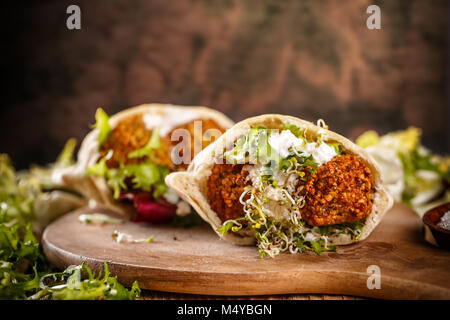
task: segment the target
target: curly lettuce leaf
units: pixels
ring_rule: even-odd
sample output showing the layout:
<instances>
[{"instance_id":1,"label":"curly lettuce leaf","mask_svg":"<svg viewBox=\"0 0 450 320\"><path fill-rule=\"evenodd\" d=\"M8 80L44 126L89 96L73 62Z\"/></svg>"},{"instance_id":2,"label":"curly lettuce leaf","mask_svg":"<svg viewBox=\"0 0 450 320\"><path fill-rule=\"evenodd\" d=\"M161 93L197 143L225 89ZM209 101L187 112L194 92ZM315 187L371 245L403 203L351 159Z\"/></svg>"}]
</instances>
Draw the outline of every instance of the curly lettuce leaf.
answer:
<instances>
[{"instance_id":1,"label":"curly lettuce leaf","mask_svg":"<svg viewBox=\"0 0 450 320\"><path fill-rule=\"evenodd\" d=\"M95 299L110 300L130 300L140 296L141 291L136 280L133 284L130 291L118 282L117 278L111 276L107 264L104 264L104 275L101 279L101 272L96 276L84 261L80 266L69 266L64 272L48 274L40 280L40 290L29 299L39 299L45 297L55 300L91 300ZM52 285L48 287L45 283L47 279L52 280ZM85 271L87 278L83 279L81 271Z\"/></svg>"},{"instance_id":2,"label":"curly lettuce leaf","mask_svg":"<svg viewBox=\"0 0 450 320\"><path fill-rule=\"evenodd\" d=\"M111 132L111 128L109 122L109 117L106 113L102 108L98 108L96 111L95 115L96 123L92 126L100 131L99 132L98 140L100 148L102 146L109 136Z\"/></svg>"},{"instance_id":3,"label":"curly lettuce leaf","mask_svg":"<svg viewBox=\"0 0 450 320\"><path fill-rule=\"evenodd\" d=\"M99 162L87 168L86 176L93 175L99 176L102 177L108 177L110 173L109 174L109 169L106 164L106 160L107 159L103 158L99 160Z\"/></svg>"},{"instance_id":4,"label":"curly lettuce leaf","mask_svg":"<svg viewBox=\"0 0 450 320\"><path fill-rule=\"evenodd\" d=\"M119 168L108 169L105 158L102 158L98 163L92 166L88 167L86 175L94 175L102 177L106 179L108 184L112 189L114 194L114 198L118 199L120 195L120 191L129 189L126 180L131 179L133 189L139 189L146 191L153 192L153 196L157 198L162 195L167 191L167 187L164 181L165 176L169 174L169 170L166 166L152 163L150 162L145 162L138 164L132 164L126 165L120 164Z\"/></svg>"},{"instance_id":5,"label":"curly lettuce leaf","mask_svg":"<svg viewBox=\"0 0 450 320\"><path fill-rule=\"evenodd\" d=\"M380 144L380 138L377 132L370 130L371 131L367 131L361 135L356 139L356 144L363 148L367 148L367 147Z\"/></svg>"},{"instance_id":6,"label":"curly lettuce leaf","mask_svg":"<svg viewBox=\"0 0 450 320\"><path fill-rule=\"evenodd\" d=\"M121 164L119 168L117 169L112 169L108 170L105 177L107 178L107 184L111 187L113 191L113 195L115 199L118 199L122 190L127 190L128 188L127 184L126 184L125 180L133 174L126 167Z\"/></svg>"},{"instance_id":7,"label":"curly lettuce leaf","mask_svg":"<svg viewBox=\"0 0 450 320\"><path fill-rule=\"evenodd\" d=\"M435 189L437 193L442 187L442 181L446 181L446 183L450 183L450 172L437 161L433 161L433 155L420 152L417 148L408 154L400 153L398 155L402 163L405 175L404 180L405 186L402 195L402 201L408 204L412 204L413 199L423 193ZM424 180L423 175L423 171L428 172L433 172L432 179L428 179Z\"/></svg>"},{"instance_id":8,"label":"curly lettuce leaf","mask_svg":"<svg viewBox=\"0 0 450 320\"><path fill-rule=\"evenodd\" d=\"M75 162L74 159L74 152L77 144L77 140L74 138L70 138L65 144L62 151L61 152L58 156L56 161L55 164L56 167L66 167L71 165Z\"/></svg>"},{"instance_id":9,"label":"curly lettuce leaf","mask_svg":"<svg viewBox=\"0 0 450 320\"><path fill-rule=\"evenodd\" d=\"M48 270L48 266L39 244L32 232L31 223L23 224L16 219L9 217L6 211L0 213L0 299L25 299L28 292L38 289L38 284L39 278L38 271L44 271Z\"/></svg>"},{"instance_id":10,"label":"curly lettuce leaf","mask_svg":"<svg viewBox=\"0 0 450 320\"><path fill-rule=\"evenodd\" d=\"M90 276L88 280L81 280L75 270L83 268L91 275L90 269L81 266L73 267L64 273L53 273L44 255L40 245L32 231L31 220L35 214L33 204L37 196L41 195L41 189L36 179L28 179L22 180L17 178L14 169L8 156L0 153L0 300L7 299L38 299L43 298L58 299L73 299L77 298L84 299L96 298L109 299L128 299L138 296L140 291L136 282L130 292L117 282L117 279L110 276L95 280ZM51 286L43 284L47 278L51 280ZM63 282L67 279L67 283Z\"/></svg>"},{"instance_id":11,"label":"curly lettuce leaf","mask_svg":"<svg viewBox=\"0 0 450 320\"><path fill-rule=\"evenodd\" d=\"M299 127L297 125L286 122L283 125L283 129L291 131L292 134L298 138L303 138L304 140L304 135L302 129Z\"/></svg>"},{"instance_id":12,"label":"curly lettuce leaf","mask_svg":"<svg viewBox=\"0 0 450 320\"><path fill-rule=\"evenodd\" d=\"M420 204L426 203L434 198L439 196L446 183L450 183L449 157L440 157L429 152L422 146L420 140L421 130L414 127L410 127L406 130L392 132L380 137L375 131L369 131L361 135L356 141L359 146L366 148L372 147L370 152L381 152L386 149L394 151L403 169L403 175L402 188L398 192L401 197L402 202L415 207ZM386 170L385 175L390 174ZM387 166L381 166L382 169ZM379 149L374 148L380 146Z\"/></svg>"},{"instance_id":13,"label":"curly lettuce leaf","mask_svg":"<svg viewBox=\"0 0 450 320\"><path fill-rule=\"evenodd\" d=\"M139 165L130 165L126 166L132 173L133 178L132 181L134 183L133 187L136 189L141 189L145 191L151 191L153 186L158 186L158 193L165 193L166 188L162 189L160 185L165 185L164 178L169 172L167 167L151 163L143 163Z\"/></svg>"}]
</instances>

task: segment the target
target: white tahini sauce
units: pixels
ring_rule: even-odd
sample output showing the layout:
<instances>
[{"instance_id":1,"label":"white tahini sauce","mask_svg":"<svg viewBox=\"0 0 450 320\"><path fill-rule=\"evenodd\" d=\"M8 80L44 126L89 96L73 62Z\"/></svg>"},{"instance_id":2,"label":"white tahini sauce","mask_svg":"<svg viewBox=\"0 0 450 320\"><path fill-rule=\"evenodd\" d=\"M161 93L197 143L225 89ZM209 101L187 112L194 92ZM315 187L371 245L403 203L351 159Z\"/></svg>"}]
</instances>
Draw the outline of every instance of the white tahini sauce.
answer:
<instances>
[{"instance_id":1,"label":"white tahini sauce","mask_svg":"<svg viewBox=\"0 0 450 320\"><path fill-rule=\"evenodd\" d=\"M161 110L152 110L143 115L143 120L145 125L148 130L152 130L159 127L159 135L162 137L166 137L172 129L176 127L194 120L199 118L199 114L195 111L187 109L181 113L177 110L170 108L164 108Z\"/></svg>"},{"instance_id":2,"label":"white tahini sauce","mask_svg":"<svg viewBox=\"0 0 450 320\"><path fill-rule=\"evenodd\" d=\"M303 143L303 139L299 139L289 130L284 130L280 132L282 133L274 132L271 133L268 140L271 147L277 151L282 158L286 158L290 152L288 150L294 147L299 147Z\"/></svg>"},{"instance_id":3,"label":"white tahini sauce","mask_svg":"<svg viewBox=\"0 0 450 320\"><path fill-rule=\"evenodd\" d=\"M330 146L323 142L317 147L316 147L312 154L314 161L321 165L329 161L335 156L337 155L337 154L333 146Z\"/></svg>"},{"instance_id":4,"label":"white tahini sauce","mask_svg":"<svg viewBox=\"0 0 450 320\"><path fill-rule=\"evenodd\" d=\"M291 151L290 150L294 149L298 151L301 151L303 155L308 156L312 155L315 162L319 164L319 166L331 160L337 154L333 146L330 146L323 142L318 145L316 142L307 143L304 139L298 138L289 130L284 130L280 133L276 132L272 132L269 137L269 142L270 146L278 152L282 158L286 158Z\"/></svg>"}]
</instances>

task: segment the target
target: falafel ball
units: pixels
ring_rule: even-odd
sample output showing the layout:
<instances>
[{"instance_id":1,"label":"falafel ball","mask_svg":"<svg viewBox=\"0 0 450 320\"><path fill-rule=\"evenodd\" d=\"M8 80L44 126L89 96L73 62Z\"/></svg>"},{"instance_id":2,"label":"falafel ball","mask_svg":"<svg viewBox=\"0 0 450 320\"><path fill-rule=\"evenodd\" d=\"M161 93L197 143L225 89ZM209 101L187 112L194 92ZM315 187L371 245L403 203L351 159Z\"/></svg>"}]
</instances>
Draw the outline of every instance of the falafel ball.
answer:
<instances>
[{"instance_id":1,"label":"falafel ball","mask_svg":"<svg viewBox=\"0 0 450 320\"><path fill-rule=\"evenodd\" d=\"M101 158L105 157L110 150L114 151L113 156L105 162L109 168L117 168L120 163L127 164L131 164L140 163L146 160L145 158L133 159L128 158L129 153L145 146L151 138L152 130L148 130L143 120L142 115L134 115L120 121L114 128L102 147ZM218 129L222 134L225 130L219 126L216 122L210 119L196 119L173 129L166 137L160 137L160 142L163 148L156 150L152 150L152 154L153 158L156 163L168 166L171 171L182 169L186 169L189 163L182 163L178 165L173 164L169 152L172 147L179 143L179 141L171 141L170 139L172 132L178 129L184 129L188 131L190 135L190 141L183 141L183 143L191 143L183 148L190 147L190 159L184 159L188 161L194 157L194 145L196 144L202 149L214 141L213 137L207 136L211 129ZM194 121L201 121L202 127L202 135L194 134Z\"/></svg>"},{"instance_id":2,"label":"falafel ball","mask_svg":"<svg viewBox=\"0 0 450 320\"><path fill-rule=\"evenodd\" d=\"M207 194L211 208L218 216L222 222L231 219L236 219L244 216L243 206L240 202L239 199L245 188L245 187L251 183L247 180L248 171L243 169L245 165L241 164L214 164L211 175L209 177L207 183L208 189Z\"/></svg>"},{"instance_id":3,"label":"falafel ball","mask_svg":"<svg viewBox=\"0 0 450 320\"><path fill-rule=\"evenodd\" d=\"M301 188L301 192L305 197L305 205L301 210L302 219L312 226L324 226L360 221L369 215L372 209L373 200L372 195L374 183L372 173L362 160L357 156L348 154L336 156L328 162L317 168L317 172L311 175L306 183Z\"/></svg>"}]
</instances>

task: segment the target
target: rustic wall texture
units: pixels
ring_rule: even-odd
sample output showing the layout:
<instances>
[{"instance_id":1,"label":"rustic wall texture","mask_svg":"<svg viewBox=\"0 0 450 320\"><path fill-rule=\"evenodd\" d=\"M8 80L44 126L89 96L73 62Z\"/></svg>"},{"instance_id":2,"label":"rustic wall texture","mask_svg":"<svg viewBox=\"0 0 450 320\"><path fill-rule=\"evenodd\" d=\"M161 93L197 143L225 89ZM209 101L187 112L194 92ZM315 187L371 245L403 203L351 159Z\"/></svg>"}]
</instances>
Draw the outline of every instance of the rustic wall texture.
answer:
<instances>
[{"instance_id":1,"label":"rustic wall texture","mask_svg":"<svg viewBox=\"0 0 450 320\"><path fill-rule=\"evenodd\" d=\"M88 132L96 107L102 107L111 114L127 107L147 102L164 102L186 105L207 105L222 111L235 120L263 113L285 113L311 120L323 117L333 130L353 138L370 127L382 133L412 125L423 128L425 144L436 151L448 153L450 148L446 90L448 10L446 1L428 0L351 1L333 0L288 1L270 0L220 0L82 1L23 1L2 9L6 49L2 54L3 100L0 116L0 151L10 153L18 166L23 167L33 162L44 163L52 160L68 138L74 136L80 140ZM66 28L66 9L69 4L78 4L82 11L82 30L72 32ZM381 6L382 30L366 29L366 9L371 3Z\"/></svg>"}]
</instances>

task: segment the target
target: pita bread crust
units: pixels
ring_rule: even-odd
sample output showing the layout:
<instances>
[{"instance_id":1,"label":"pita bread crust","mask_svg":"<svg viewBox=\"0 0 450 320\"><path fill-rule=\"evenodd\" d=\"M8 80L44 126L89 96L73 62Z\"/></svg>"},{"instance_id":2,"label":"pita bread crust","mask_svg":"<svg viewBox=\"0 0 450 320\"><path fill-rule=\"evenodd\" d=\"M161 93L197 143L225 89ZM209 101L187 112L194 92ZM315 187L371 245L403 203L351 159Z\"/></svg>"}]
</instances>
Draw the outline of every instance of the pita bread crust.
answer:
<instances>
[{"instance_id":1,"label":"pita bread crust","mask_svg":"<svg viewBox=\"0 0 450 320\"><path fill-rule=\"evenodd\" d=\"M96 202L105 206L124 215L132 215L136 212L133 207L129 205L121 203L113 198L113 194L105 179L100 177L92 176L85 176L88 167L95 164L100 157L98 141L98 137L99 133L98 129L93 129L84 139L79 150L76 164L68 168L65 168L61 173L61 178L63 185L69 189L75 190L87 198L95 200ZM205 107L199 106L178 106L163 104L144 104L124 110L110 117L110 125L112 129L122 120L139 114L143 115L149 112L156 113L163 112L168 109L179 112L180 116L187 111L198 113L198 119L211 119L224 129L228 129L235 123L222 113L218 111Z\"/></svg>"},{"instance_id":2,"label":"pita bread crust","mask_svg":"<svg viewBox=\"0 0 450 320\"><path fill-rule=\"evenodd\" d=\"M365 223L359 241L367 238L393 204L393 199L383 185L380 170L371 156L363 149L344 137L331 131L321 128L310 122L290 116L275 114L267 114L246 119L238 123L196 156L186 172L178 172L169 174L165 180L167 185L176 191L185 201L189 202L202 218L207 221L215 231L223 225L215 212L210 207L207 196L207 181L216 159L220 159L225 147L228 151L232 147L235 141L242 136L242 132L253 126L265 126L271 129L282 129L284 121L306 129L309 134L318 135L320 129L324 142L338 142L347 153L359 156L371 171L374 177L375 192L372 210ZM222 238L233 243L245 245L254 243L253 233L245 230L237 233L229 232L223 236L220 232L215 232ZM343 245L356 242L348 235L332 235L328 239L330 245Z\"/></svg>"}]
</instances>

